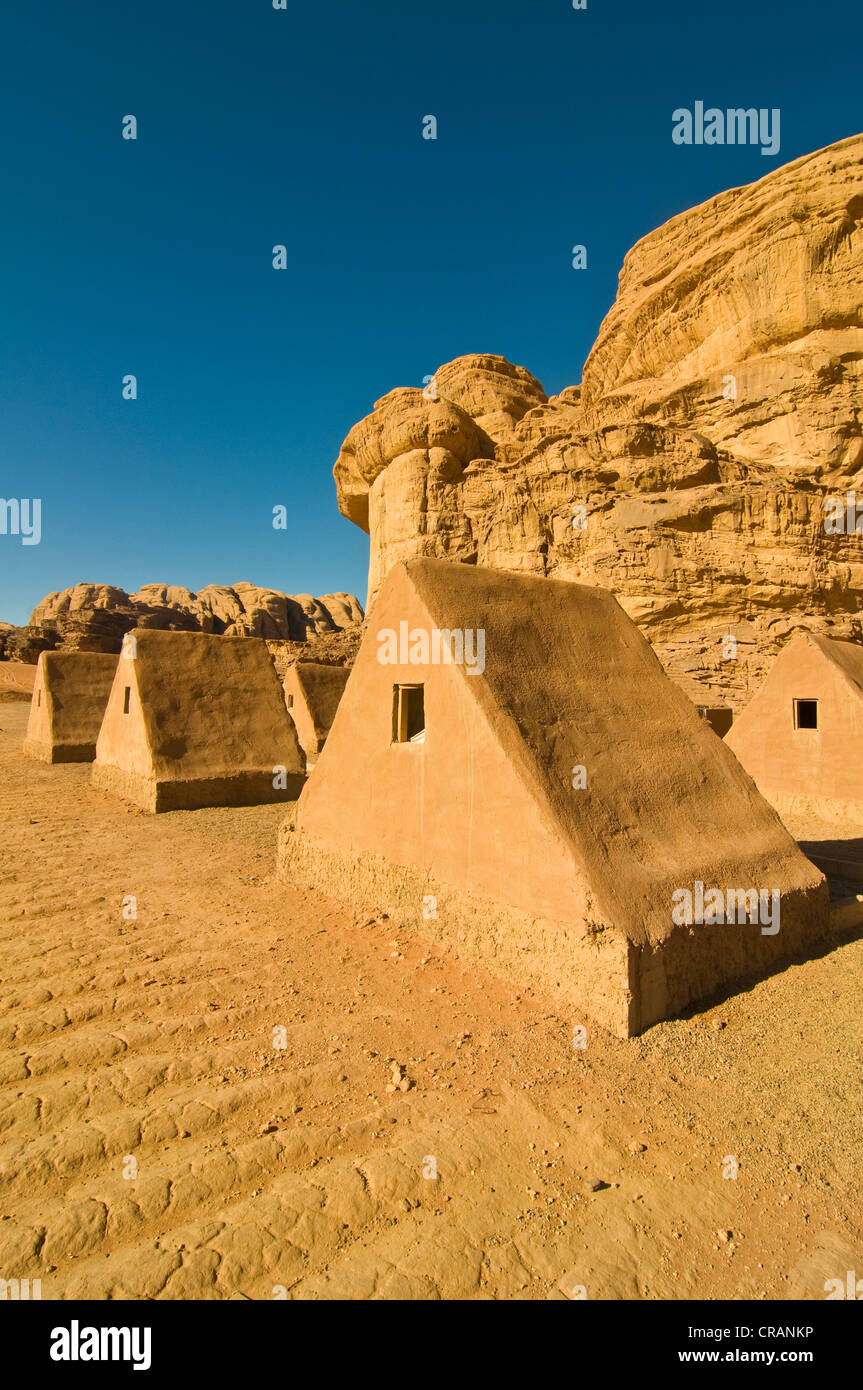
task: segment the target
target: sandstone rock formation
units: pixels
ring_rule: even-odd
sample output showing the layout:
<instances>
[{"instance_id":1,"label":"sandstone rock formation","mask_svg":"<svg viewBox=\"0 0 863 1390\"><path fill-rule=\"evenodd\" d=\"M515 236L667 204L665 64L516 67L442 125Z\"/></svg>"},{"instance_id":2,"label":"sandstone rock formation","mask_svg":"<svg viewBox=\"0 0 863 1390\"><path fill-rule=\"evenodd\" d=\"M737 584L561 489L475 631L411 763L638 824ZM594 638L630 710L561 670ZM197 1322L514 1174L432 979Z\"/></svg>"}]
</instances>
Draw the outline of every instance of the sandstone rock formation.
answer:
<instances>
[{"instance_id":1,"label":"sandstone rock formation","mask_svg":"<svg viewBox=\"0 0 863 1390\"><path fill-rule=\"evenodd\" d=\"M589 418L602 421L637 416L694 427L742 460L843 482L863 467L863 422L860 418L863 349L863 137L855 136L780 168L750 186L728 191L677 217L639 242L625 258L616 298L584 367L582 397Z\"/></svg>"},{"instance_id":2,"label":"sandstone rock formation","mask_svg":"<svg viewBox=\"0 0 863 1390\"><path fill-rule=\"evenodd\" d=\"M57 643L56 633L46 634L40 629L32 629L27 626L19 626L0 622L0 662L7 663L11 661L35 666L41 652L53 650Z\"/></svg>"},{"instance_id":3,"label":"sandstone rock formation","mask_svg":"<svg viewBox=\"0 0 863 1390\"><path fill-rule=\"evenodd\" d=\"M626 257L618 295L585 366L583 383L549 398L530 373L498 356L468 355L438 369L429 387L392 390L349 432L334 468L340 510L370 534L369 604L395 562L428 554L610 587L654 644L670 674L705 682L733 708L740 708L789 633L802 626L857 640L862 637L863 535L825 531L825 499L856 488L863 509L863 420L860 415L863 335L863 135L777 169L754 185L722 194L645 237Z\"/></svg>"},{"instance_id":4,"label":"sandstone rock formation","mask_svg":"<svg viewBox=\"0 0 863 1390\"><path fill-rule=\"evenodd\" d=\"M312 661L321 664L345 667L352 667L361 642L364 629L363 622L356 622L342 629L317 635L303 643L269 640L267 644L280 678L284 679L289 667L299 662Z\"/></svg>"},{"instance_id":5,"label":"sandstone rock formation","mask_svg":"<svg viewBox=\"0 0 863 1390\"><path fill-rule=\"evenodd\" d=\"M337 636L363 621L363 609L353 594L337 593L317 598L307 594L291 595L241 582L229 587L207 586L196 594L182 587L150 583L131 595L113 586L82 583L61 592L50 594L33 610L29 626L0 634L6 657L37 661L39 651L56 649L119 652L124 633L135 627L235 636L257 636L273 642L312 644L325 638Z\"/></svg>"}]
</instances>

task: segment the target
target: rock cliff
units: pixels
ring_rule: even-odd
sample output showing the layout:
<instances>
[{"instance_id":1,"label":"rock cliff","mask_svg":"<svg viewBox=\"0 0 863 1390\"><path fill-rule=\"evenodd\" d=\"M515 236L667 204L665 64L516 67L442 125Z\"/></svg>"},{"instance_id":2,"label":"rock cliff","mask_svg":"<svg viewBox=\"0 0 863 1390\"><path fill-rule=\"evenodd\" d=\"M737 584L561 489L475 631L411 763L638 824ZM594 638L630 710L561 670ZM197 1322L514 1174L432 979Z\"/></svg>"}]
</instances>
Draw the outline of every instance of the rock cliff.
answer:
<instances>
[{"instance_id":1,"label":"rock cliff","mask_svg":"<svg viewBox=\"0 0 863 1390\"><path fill-rule=\"evenodd\" d=\"M774 171L753 185L725 193L681 215L640 241L625 259L618 294L586 363L582 383L549 398L531 373L494 355L468 355L440 367L426 389L400 388L389 393L349 432L334 468L340 510L370 534L369 603L394 562L421 553L610 587L653 643L672 676L700 680L734 709L746 700L789 633L800 626L862 639L863 535L826 529L826 498L854 491L863 507L863 138L859 135Z\"/></svg>"},{"instance_id":2,"label":"rock cliff","mask_svg":"<svg viewBox=\"0 0 863 1390\"><path fill-rule=\"evenodd\" d=\"M291 595L241 582L229 587L207 586L196 594L182 587L150 583L131 595L113 586L83 583L46 597L32 612L28 626L20 629L0 624L0 655L35 662L40 650L59 648L119 652L124 633L135 627L154 628L236 636L257 636L275 643L310 644L320 643L362 623L364 611L355 596L341 592L317 598L307 594Z\"/></svg>"}]
</instances>

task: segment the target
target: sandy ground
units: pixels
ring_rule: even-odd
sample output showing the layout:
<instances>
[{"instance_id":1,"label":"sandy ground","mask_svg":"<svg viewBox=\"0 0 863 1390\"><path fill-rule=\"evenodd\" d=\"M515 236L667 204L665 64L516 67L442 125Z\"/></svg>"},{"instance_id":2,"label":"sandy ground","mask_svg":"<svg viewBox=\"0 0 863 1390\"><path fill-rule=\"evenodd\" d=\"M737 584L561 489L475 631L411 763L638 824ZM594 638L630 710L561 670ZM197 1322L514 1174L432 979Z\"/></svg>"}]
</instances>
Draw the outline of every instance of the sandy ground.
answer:
<instances>
[{"instance_id":1,"label":"sandy ground","mask_svg":"<svg viewBox=\"0 0 863 1390\"><path fill-rule=\"evenodd\" d=\"M25 700L29 703L32 696L37 666L18 662L2 661L0 665L0 703L4 703Z\"/></svg>"},{"instance_id":2,"label":"sandy ground","mask_svg":"<svg viewBox=\"0 0 863 1390\"><path fill-rule=\"evenodd\" d=\"M338 904L276 882L273 870L279 806L145 815L89 787L89 767L35 764L19 752L28 707L10 702L0 710L0 962L0 1277L40 1277L43 1298L571 1298L707 1298L824 1297L824 1280L863 1268L859 1180L863 1079L862 942L859 937L628 1043L589 1028L586 1050L572 1048L573 1019L563 1006L462 965L386 922L366 923ZM392 1060L402 1066L410 1089L392 1091ZM137 919L122 914L128 896L136 897Z\"/></svg>"}]
</instances>

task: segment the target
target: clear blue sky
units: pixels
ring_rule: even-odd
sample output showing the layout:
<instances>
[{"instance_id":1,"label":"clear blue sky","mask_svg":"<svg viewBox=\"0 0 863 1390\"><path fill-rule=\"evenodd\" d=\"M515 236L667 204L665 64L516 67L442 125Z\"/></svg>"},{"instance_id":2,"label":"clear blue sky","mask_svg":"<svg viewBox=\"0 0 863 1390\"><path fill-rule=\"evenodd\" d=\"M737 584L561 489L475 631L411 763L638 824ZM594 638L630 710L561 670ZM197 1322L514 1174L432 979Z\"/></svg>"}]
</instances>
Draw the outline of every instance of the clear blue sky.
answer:
<instances>
[{"instance_id":1,"label":"clear blue sky","mask_svg":"<svg viewBox=\"0 0 863 1390\"><path fill-rule=\"evenodd\" d=\"M425 4L293 0L280 12L267 0L156 0L31 4L18 0L4 14L0 57L2 136L0 355L0 496L42 498L43 538L37 547L0 534L0 619L22 623L43 594L85 579L133 589L151 580L197 587L242 579L291 592L366 591L367 538L337 513L331 468L345 433L391 387L421 383L442 362L467 352L496 352L528 367L551 392L577 381L630 245L645 233L693 203L861 129L861 0L732 0L713 6L679 0L592 0L578 13L568 0L431 0ZM781 108L781 150L771 159L754 147L680 147L671 142L671 112L700 100L709 105ZM127 372L138 376L139 400L123 402L120 381ZM273 271L271 247L287 245L290 269ZM288 505L288 531L272 530L272 507ZM572 270L570 247L588 247L588 270ZM138 117L138 142L120 138L125 114ZM421 139L421 119L438 117L438 141Z\"/></svg>"}]
</instances>

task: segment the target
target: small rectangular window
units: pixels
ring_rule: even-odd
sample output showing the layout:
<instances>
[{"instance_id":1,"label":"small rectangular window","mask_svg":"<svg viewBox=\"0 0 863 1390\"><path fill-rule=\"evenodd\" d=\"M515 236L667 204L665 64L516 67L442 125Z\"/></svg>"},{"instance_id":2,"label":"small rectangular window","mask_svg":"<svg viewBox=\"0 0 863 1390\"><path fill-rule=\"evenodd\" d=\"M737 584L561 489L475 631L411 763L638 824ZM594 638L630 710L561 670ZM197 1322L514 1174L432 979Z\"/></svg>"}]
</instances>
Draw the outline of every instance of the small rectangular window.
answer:
<instances>
[{"instance_id":1,"label":"small rectangular window","mask_svg":"<svg viewBox=\"0 0 863 1390\"><path fill-rule=\"evenodd\" d=\"M292 693L287 693L287 706L290 710L293 706L294 698Z\"/></svg>"},{"instance_id":2,"label":"small rectangular window","mask_svg":"<svg viewBox=\"0 0 863 1390\"><path fill-rule=\"evenodd\" d=\"M794 699L794 729L818 729L818 701L811 699Z\"/></svg>"},{"instance_id":3,"label":"small rectangular window","mask_svg":"<svg viewBox=\"0 0 863 1390\"><path fill-rule=\"evenodd\" d=\"M41 707L41 690L37 692L37 707Z\"/></svg>"},{"instance_id":4,"label":"small rectangular window","mask_svg":"<svg viewBox=\"0 0 863 1390\"><path fill-rule=\"evenodd\" d=\"M400 685L393 688L393 741L397 743L420 742L424 740L425 730L424 701L424 687L420 685Z\"/></svg>"},{"instance_id":5,"label":"small rectangular window","mask_svg":"<svg viewBox=\"0 0 863 1390\"><path fill-rule=\"evenodd\" d=\"M130 698L131 688L128 686L124 688L124 700L123 713L127 715L130 711Z\"/></svg>"}]
</instances>

